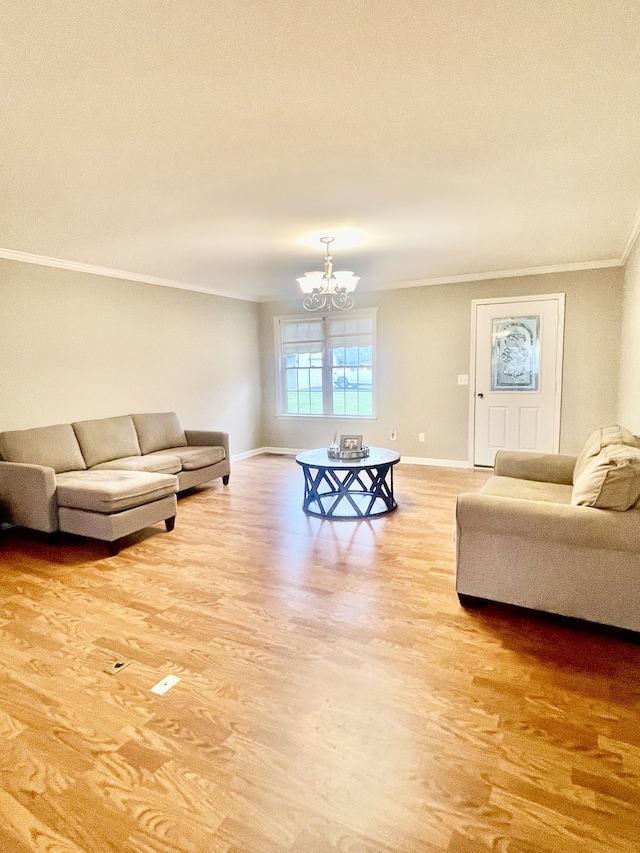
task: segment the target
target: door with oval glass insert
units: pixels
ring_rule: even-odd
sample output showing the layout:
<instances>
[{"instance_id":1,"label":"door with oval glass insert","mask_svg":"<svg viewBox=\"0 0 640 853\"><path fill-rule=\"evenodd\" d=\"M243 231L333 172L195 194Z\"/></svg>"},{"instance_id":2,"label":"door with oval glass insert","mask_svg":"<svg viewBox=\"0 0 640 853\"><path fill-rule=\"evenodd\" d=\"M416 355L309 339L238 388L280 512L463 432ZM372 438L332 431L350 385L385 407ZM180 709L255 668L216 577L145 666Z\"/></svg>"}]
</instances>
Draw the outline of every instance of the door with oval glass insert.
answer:
<instances>
[{"instance_id":1,"label":"door with oval glass insert","mask_svg":"<svg viewBox=\"0 0 640 853\"><path fill-rule=\"evenodd\" d=\"M474 465L491 466L499 449L541 452L558 452L559 442L564 312L564 293L537 297L526 297L503 300L478 300L473 302L475 368L473 372L472 439Z\"/></svg>"}]
</instances>

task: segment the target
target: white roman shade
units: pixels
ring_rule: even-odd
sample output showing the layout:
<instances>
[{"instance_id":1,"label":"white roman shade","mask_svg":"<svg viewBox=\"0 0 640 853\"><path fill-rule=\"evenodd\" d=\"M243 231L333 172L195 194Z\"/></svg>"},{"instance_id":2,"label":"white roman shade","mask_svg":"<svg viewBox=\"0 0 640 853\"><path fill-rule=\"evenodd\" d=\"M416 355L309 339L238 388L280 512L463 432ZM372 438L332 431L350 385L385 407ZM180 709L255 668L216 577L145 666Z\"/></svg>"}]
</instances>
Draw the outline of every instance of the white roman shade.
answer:
<instances>
[{"instance_id":1,"label":"white roman shade","mask_svg":"<svg viewBox=\"0 0 640 853\"><path fill-rule=\"evenodd\" d=\"M372 316L348 317L329 317L325 319L327 344L330 348L347 347L364 347L373 345L374 322Z\"/></svg>"},{"instance_id":2,"label":"white roman shade","mask_svg":"<svg viewBox=\"0 0 640 853\"><path fill-rule=\"evenodd\" d=\"M311 322L299 321L281 321L282 347L282 354L318 353L323 351L324 345L323 320L320 318Z\"/></svg>"}]
</instances>

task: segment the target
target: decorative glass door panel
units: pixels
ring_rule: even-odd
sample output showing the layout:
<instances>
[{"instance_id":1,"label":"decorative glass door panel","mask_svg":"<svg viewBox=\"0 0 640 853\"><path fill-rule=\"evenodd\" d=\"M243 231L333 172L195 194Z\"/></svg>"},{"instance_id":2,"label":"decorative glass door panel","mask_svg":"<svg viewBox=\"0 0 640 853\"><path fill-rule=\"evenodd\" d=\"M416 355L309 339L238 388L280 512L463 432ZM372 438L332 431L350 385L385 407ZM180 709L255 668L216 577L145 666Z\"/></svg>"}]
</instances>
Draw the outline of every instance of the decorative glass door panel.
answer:
<instances>
[{"instance_id":1,"label":"decorative glass door panel","mask_svg":"<svg viewBox=\"0 0 640 853\"><path fill-rule=\"evenodd\" d=\"M491 391L538 391L539 381L539 355L540 315L511 318L493 318L492 326Z\"/></svg>"}]
</instances>

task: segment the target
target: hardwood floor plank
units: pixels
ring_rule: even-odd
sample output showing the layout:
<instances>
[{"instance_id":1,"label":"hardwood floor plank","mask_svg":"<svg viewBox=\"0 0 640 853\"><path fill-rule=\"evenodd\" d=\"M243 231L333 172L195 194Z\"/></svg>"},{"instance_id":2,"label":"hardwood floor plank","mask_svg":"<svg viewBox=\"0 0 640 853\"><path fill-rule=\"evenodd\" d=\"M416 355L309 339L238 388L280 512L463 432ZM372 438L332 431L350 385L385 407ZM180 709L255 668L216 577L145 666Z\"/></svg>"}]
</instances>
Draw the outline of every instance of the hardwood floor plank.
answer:
<instances>
[{"instance_id":1,"label":"hardwood floor plank","mask_svg":"<svg viewBox=\"0 0 640 853\"><path fill-rule=\"evenodd\" d=\"M16 845L31 850L43 851L43 853L83 853L82 849L64 835L58 833L40 821L32 810L21 805L16 798L12 796L4 790L0 790L0 824L9 840L9 846L15 841Z\"/></svg>"},{"instance_id":2,"label":"hardwood floor plank","mask_svg":"<svg viewBox=\"0 0 640 853\"><path fill-rule=\"evenodd\" d=\"M0 556L0 739L0 851L8 853L407 853L640 853L640 643L626 633L495 605L475 611L461 609L454 588L452 526L456 494L479 488L488 473L401 465L396 468L397 512L374 520L332 522L303 515L301 471L292 458L263 456L237 462L229 486L217 483L182 496L175 531L166 533L162 524L128 538L119 554L110 558L103 544L68 536L55 546L36 532L5 530ZM171 673L181 680L162 697L149 688ZM114 676L104 671L119 656L134 662Z\"/></svg>"}]
</instances>

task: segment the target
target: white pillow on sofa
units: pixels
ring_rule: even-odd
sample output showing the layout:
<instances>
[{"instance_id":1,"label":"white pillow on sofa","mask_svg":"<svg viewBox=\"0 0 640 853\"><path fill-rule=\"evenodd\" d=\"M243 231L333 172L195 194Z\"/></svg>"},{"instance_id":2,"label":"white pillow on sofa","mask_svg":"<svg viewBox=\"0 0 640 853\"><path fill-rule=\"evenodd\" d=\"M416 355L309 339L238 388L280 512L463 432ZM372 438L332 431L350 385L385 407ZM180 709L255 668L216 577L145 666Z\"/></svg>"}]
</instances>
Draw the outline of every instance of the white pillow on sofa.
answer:
<instances>
[{"instance_id":1,"label":"white pillow on sofa","mask_svg":"<svg viewBox=\"0 0 640 853\"><path fill-rule=\"evenodd\" d=\"M573 477L574 484L590 460L596 457L606 447L613 445L623 445L638 448L636 436L629 430L619 425L609 425L597 429L590 435L576 460Z\"/></svg>"},{"instance_id":2,"label":"white pillow on sofa","mask_svg":"<svg viewBox=\"0 0 640 853\"><path fill-rule=\"evenodd\" d=\"M586 465L574 482L571 505L588 506L619 511L625 511L635 505L640 498L640 449L624 444L613 444L603 448L598 455L588 460Z\"/></svg>"}]
</instances>

